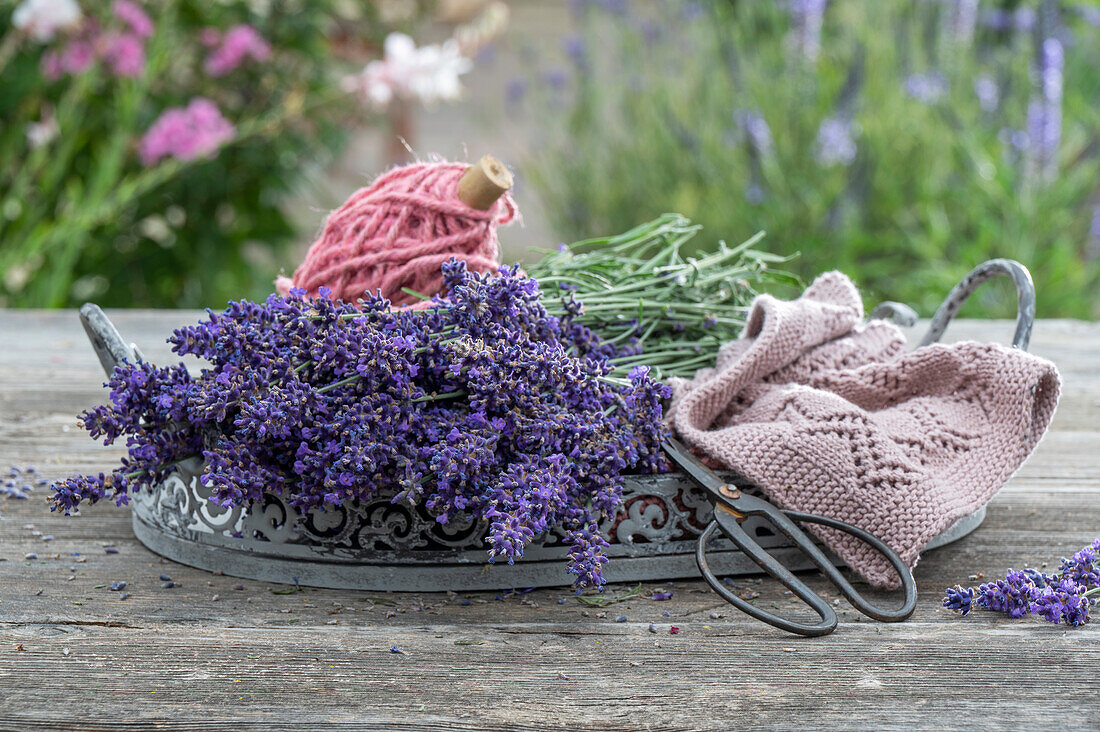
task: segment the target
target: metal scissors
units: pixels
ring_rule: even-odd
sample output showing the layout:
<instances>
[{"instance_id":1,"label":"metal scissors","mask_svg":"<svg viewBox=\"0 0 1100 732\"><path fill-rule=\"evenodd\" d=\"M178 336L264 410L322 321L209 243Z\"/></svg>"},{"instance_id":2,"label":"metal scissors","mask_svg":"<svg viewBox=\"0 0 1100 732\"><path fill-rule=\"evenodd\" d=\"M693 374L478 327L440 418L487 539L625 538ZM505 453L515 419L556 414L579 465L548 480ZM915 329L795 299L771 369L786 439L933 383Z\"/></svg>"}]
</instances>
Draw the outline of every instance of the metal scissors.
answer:
<instances>
[{"instance_id":1,"label":"metal scissors","mask_svg":"<svg viewBox=\"0 0 1100 732\"><path fill-rule=\"evenodd\" d=\"M781 510L764 499L749 494L724 480L708 468L677 440L669 437L662 446L669 458L706 492L714 507L714 518L698 540L696 558L703 577L715 592L742 611L777 628L805 636L824 636L836 628L838 620L833 607L801 581L786 567L757 543L740 524L750 516L762 516L805 553L857 610L871 618L885 622L900 622L910 617L915 610L917 597L916 584L911 572L897 553L876 537L857 527L831 518L794 511ZM880 609L862 597L796 522L819 524L845 532L868 544L887 558L901 578L905 597L902 606L896 609ZM820 616L820 622L813 624L796 622L758 608L731 592L710 570L706 556L707 544L718 529L763 570L789 589Z\"/></svg>"}]
</instances>

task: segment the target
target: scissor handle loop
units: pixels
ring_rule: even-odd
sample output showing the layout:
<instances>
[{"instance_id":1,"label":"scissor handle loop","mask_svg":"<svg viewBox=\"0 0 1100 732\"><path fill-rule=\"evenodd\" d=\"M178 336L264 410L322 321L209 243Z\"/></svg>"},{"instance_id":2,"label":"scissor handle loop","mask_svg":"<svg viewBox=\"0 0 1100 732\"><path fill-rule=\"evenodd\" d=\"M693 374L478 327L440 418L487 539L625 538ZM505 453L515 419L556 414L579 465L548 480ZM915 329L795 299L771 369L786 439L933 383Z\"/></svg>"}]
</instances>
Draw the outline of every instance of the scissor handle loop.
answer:
<instances>
[{"instance_id":1,"label":"scissor handle loop","mask_svg":"<svg viewBox=\"0 0 1100 732\"><path fill-rule=\"evenodd\" d=\"M820 617L820 622L815 624L799 623L761 609L742 599L728 589L710 570L705 553L707 544L719 526L718 521L714 520L707 527L698 540L696 557L699 568L704 579L717 594L743 612L759 620L785 631L809 637L827 635L836 628L838 620L833 608L797 578L771 555L766 552L744 532L739 523L733 522L744 538L743 542L730 537L758 566L787 587L810 607ZM730 531L723 526L723 533L729 535Z\"/></svg>"},{"instance_id":2,"label":"scissor handle loop","mask_svg":"<svg viewBox=\"0 0 1100 732\"><path fill-rule=\"evenodd\" d=\"M715 508L715 518L703 533L698 541L696 557L702 575L715 592L739 609L762 621L789 632L806 636L820 636L833 632L838 622L833 608L747 534L734 513L722 506ZM857 610L871 618L885 622L898 622L909 618L916 609L917 593L914 577L897 553L875 536L852 525L830 518L793 511L776 511L767 512L766 518L808 556ZM790 590L818 614L821 622L814 624L799 623L765 611L743 600L726 588L710 569L705 555L707 543L718 529L763 570ZM905 596L902 605L897 609L881 608L867 601L848 581L816 545L797 525L795 521L819 524L848 533L865 542L886 557L900 577Z\"/></svg>"}]
</instances>

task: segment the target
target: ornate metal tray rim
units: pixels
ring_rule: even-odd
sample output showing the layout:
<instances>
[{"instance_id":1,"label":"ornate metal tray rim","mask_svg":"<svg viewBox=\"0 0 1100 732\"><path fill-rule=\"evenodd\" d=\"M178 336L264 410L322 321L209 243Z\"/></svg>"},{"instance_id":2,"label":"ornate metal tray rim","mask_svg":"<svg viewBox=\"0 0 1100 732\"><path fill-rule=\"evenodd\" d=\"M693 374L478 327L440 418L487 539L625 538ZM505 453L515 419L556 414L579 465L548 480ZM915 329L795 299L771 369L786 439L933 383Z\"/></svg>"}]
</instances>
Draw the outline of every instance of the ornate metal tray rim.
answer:
<instances>
[{"instance_id":1,"label":"ornate metal tray rim","mask_svg":"<svg viewBox=\"0 0 1100 732\"><path fill-rule=\"evenodd\" d=\"M224 509L209 502L199 479L202 465L198 458L180 464L180 470L153 490L134 496L132 522L136 537L151 551L183 564L242 578L329 588L408 591L478 590L571 584L560 534L538 537L516 564L489 564L482 540L485 528L472 523L443 529L429 516L407 507L394 506L385 495L367 505L297 515L275 495L258 510ZM710 519L710 505L704 495L681 474L634 477L626 482L623 509L602 526L611 541L604 575L608 582L659 580L697 576L694 544ZM1019 308L1014 345L1026 349L1034 316L1034 294L1029 273L1021 264L1007 260L993 260L978 267L953 290L938 311L921 346L937 340L970 292L996 275L1009 275L1017 285ZM117 362L142 357L134 344L127 345L103 311L90 302L80 309L82 323L105 371L110 374ZM744 525L761 545L794 570L810 567L802 555L763 523L750 520ZM759 574L758 567L728 543L713 545L711 566L718 575ZM925 547L926 552L957 540L975 530L986 517L984 507L954 523ZM904 305L884 302L870 317L890 317L908 326L916 322L916 314Z\"/></svg>"}]
</instances>

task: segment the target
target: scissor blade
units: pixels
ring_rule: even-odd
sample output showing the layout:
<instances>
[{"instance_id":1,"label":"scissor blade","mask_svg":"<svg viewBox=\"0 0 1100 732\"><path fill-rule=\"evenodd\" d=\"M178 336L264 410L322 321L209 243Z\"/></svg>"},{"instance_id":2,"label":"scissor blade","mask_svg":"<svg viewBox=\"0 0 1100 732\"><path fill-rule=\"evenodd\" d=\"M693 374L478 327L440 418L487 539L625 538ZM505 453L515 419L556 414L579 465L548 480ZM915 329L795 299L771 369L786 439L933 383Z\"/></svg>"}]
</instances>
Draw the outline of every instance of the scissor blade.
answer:
<instances>
[{"instance_id":1,"label":"scissor blade","mask_svg":"<svg viewBox=\"0 0 1100 732\"><path fill-rule=\"evenodd\" d=\"M671 437L666 439L662 446L669 458L698 485L713 494L718 494L719 488L728 484L691 453L687 447L677 440Z\"/></svg>"}]
</instances>

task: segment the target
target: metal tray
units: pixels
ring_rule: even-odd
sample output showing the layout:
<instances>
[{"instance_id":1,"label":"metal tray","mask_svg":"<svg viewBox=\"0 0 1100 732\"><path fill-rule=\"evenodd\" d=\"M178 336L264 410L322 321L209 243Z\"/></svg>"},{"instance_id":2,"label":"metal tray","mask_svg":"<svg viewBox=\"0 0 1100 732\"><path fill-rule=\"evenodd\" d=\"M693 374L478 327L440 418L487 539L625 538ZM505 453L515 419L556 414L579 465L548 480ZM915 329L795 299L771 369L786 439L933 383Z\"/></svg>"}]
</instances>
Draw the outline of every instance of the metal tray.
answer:
<instances>
[{"instance_id":1,"label":"metal tray","mask_svg":"<svg viewBox=\"0 0 1100 732\"><path fill-rule=\"evenodd\" d=\"M484 540L487 527L483 522L454 523L444 528L422 509L392 504L385 494L370 502L316 510L304 515L288 507L277 495L268 495L260 507L226 509L209 502L209 490L201 485L202 463L196 458L179 464L178 471L152 489L132 496L132 519L135 536L155 553L187 565L242 578L341 589L412 591L472 590L567 585L573 580L565 569L566 547L559 533L551 532L537 538L514 564L488 564ZM625 483L623 506L601 526L610 541L604 575L608 582L672 579L699 576L695 560L696 541L711 519L711 507L704 495L680 473L629 477ZM1019 309L1014 345L1026 349L1034 316L1034 293L1027 269L1011 260L993 260L978 267L954 289L937 312L923 345L938 339L967 296L983 282L997 275L1010 275L1018 287ZM135 345L127 345L101 309L90 303L81 307L80 318L104 369L109 375L118 362L141 357ZM764 522L750 518L744 527L791 569L809 568L803 556ZM734 576L759 573L759 568L724 539L714 543L708 556L714 573ZM943 546L973 532L985 518L984 506L933 539L923 551ZM912 310L896 303L883 303L870 317L889 317L910 325L917 319Z\"/></svg>"}]
</instances>

